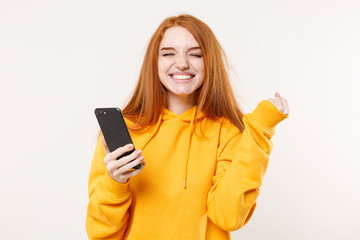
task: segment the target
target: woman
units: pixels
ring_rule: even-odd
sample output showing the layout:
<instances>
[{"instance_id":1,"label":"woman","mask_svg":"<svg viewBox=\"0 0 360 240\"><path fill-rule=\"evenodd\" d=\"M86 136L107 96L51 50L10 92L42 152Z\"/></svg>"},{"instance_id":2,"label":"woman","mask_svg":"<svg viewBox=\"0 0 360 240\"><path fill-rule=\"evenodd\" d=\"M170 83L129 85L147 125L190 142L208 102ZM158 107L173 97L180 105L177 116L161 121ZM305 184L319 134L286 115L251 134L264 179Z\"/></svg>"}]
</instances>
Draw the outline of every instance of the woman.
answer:
<instances>
[{"instance_id":1,"label":"woman","mask_svg":"<svg viewBox=\"0 0 360 240\"><path fill-rule=\"evenodd\" d=\"M189 15L166 18L155 32L148 47L134 94L123 111L134 144L138 150L127 156L116 160L118 156L133 149L134 145L126 145L110 153L104 139L100 133L93 160L89 180L89 201L86 225L89 239L230 239L230 232L239 229L248 222L256 206L256 201L272 147L270 139L274 134L276 125L288 116L289 109L285 99L276 94L275 99L263 100L252 113L243 115L238 106L232 92L223 60L225 55L210 28L198 19ZM141 169L130 170L140 163Z\"/></svg>"}]
</instances>

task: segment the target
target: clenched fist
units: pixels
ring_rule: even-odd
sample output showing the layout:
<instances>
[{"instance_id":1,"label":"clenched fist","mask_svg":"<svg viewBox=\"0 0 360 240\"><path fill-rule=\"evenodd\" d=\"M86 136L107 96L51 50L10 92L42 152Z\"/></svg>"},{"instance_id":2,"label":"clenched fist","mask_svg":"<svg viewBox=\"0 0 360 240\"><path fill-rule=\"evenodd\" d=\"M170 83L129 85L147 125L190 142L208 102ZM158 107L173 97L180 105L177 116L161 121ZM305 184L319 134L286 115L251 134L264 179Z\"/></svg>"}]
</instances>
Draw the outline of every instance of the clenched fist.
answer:
<instances>
[{"instance_id":1,"label":"clenched fist","mask_svg":"<svg viewBox=\"0 0 360 240\"><path fill-rule=\"evenodd\" d=\"M288 103L286 99L281 97L279 93L276 92L275 97L275 99L271 98L268 99L278 110L284 114L284 115L289 116L289 110Z\"/></svg>"}]
</instances>

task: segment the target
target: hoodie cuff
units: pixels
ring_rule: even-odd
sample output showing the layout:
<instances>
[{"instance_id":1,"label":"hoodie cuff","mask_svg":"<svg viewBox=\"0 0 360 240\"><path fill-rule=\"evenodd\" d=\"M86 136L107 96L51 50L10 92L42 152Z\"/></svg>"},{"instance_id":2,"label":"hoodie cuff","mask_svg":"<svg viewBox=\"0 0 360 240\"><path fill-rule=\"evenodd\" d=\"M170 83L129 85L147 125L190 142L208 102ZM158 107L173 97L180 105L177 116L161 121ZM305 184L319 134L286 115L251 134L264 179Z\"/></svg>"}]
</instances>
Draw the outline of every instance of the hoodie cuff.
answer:
<instances>
[{"instance_id":1,"label":"hoodie cuff","mask_svg":"<svg viewBox=\"0 0 360 240\"><path fill-rule=\"evenodd\" d=\"M252 118L256 121L261 123L265 126L271 129L274 129L276 125L285 119L289 117L288 116L279 111L271 102L267 100L264 100L260 102L251 115Z\"/></svg>"},{"instance_id":2,"label":"hoodie cuff","mask_svg":"<svg viewBox=\"0 0 360 240\"><path fill-rule=\"evenodd\" d=\"M109 196L113 199L122 199L130 194L129 185L129 181L128 181L125 183L120 183L114 180L109 174L106 170L103 178L100 183L101 188L105 194Z\"/></svg>"}]
</instances>

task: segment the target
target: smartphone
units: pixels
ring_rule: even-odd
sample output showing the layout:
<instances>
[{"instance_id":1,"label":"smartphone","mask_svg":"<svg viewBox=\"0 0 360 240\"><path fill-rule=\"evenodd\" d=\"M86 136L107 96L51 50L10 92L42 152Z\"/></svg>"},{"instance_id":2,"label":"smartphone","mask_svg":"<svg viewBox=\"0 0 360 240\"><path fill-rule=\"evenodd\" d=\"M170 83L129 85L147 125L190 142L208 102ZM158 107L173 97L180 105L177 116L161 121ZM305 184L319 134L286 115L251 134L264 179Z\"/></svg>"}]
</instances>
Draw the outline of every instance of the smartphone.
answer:
<instances>
[{"instance_id":1,"label":"smartphone","mask_svg":"<svg viewBox=\"0 0 360 240\"><path fill-rule=\"evenodd\" d=\"M132 140L129 133L128 129L121 111L119 108L96 108L94 112L108 147L111 152L130 143L133 144ZM134 149L118 157L117 159L128 155L135 151L135 147ZM141 163L132 168L137 169L141 168Z\"/></svg>"}]
</instances>

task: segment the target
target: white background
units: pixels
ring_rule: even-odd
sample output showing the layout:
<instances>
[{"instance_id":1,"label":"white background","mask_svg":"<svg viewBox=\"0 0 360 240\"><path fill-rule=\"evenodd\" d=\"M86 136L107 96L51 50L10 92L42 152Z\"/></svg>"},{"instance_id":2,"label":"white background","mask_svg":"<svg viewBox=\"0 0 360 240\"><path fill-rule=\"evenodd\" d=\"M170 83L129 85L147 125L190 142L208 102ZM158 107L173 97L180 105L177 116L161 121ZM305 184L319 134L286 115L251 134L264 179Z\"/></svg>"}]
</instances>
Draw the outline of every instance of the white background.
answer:
<instances>
[{"instance_id":1,"label":"white background","mask_svg":"<svg viewBox=\"0 0 360 240\"><path fill-rule=\"evenodd\" d=\"M0 210L0 239L86 239L85 222L87 203L87 183L89 170L95 146L98 127L93 111L95 107L116 106L123 107L135 85L147 43L157 27L166 17L183 13L192 14L209 25L224 48L233 66L234 86L245 113L252 111L261 100L273 97L276 90L289 101L290 117L279 124L273 137L274 147L258 201L258 206L250 222L239 231L232 233L233 239L263 240L330 239L360 239L358 228L360 224L359 170L360 126L360 1L341 0L335 1L306 0L198 1L91 1L87 0L39 1L0 0L0 109L1 113Z\"/></svg>"}]
</instances>

